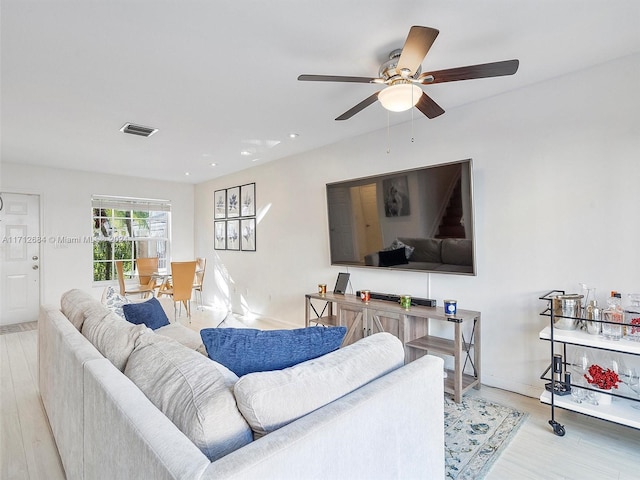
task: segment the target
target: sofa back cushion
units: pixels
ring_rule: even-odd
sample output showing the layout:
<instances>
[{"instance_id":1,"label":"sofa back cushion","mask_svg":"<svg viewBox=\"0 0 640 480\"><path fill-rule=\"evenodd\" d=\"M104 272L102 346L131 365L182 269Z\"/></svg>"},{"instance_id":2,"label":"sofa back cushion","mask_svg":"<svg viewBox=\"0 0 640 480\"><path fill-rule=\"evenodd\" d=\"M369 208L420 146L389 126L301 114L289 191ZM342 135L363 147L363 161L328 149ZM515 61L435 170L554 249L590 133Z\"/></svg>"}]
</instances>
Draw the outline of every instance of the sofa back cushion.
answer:
<instances>
[{"instance_id":1,"label":"sofa back cushion","mask_svg":"<svg viewBox=\"0 0 640 480\"><path fill-rule=\"evenodd\" d=\"M441 248L442 240L433 238L416 238L400 237L397 239L406 245L414 248L413 252L409 258L409 262L419 262L442 263L441 254Z\"/></svg>"},{"instance_id":2,"label":"sofa back cushion","mask_svg":"<svg viewBox=\"0 0 640 480\"><path fill-rule=\"evenodd\" d=\"M204 356L168 338L154 334L139 336L135 349L129 359L124 373L132 380L157 408L163 412L210 460L214 461L252 441L251 430L237 408L232 388L237 377L223 367Z\"/></svg>"},{"instance_id":3,"label":"sofa back cushion","mask_svg":"<svg viewBox=\"0 0 640 480\"><path fill-rule=\"evenodd\" d=\"M233 388L238 407L254 432L254 438L258 438L275 430L317 409L402 366L404 362L404 349L399 339L388 333L377 333L331 353L279 371L251 373L240 378Z\"/></svg>"},{"instance_id":4,"label":"sofa back cushion","mask_svg":"<svg viewBox=\"0 0 640 480\"><path fill-rule=\"evenodd\" d=\"M135 325L128 322L117 315L102 308L102 312L98 309L90 309L85 312L85 319L82 325L82 333L96 348L101 354L111 361L116 368L123 371L130 355L134 348L136 339L145 332L152 332L144 325Z\"/></svg>"},{"instance_id":5,"label":"sofa back cushion","mask_svg":"<svg viewBox=\"0 0 640 480\"><path fill-rule=\"evenodd\" d=\"M458 239L451 238L442 240L442 264L461 265L469 266L473 264L472 247L472 241L469 239Z\"/></svg>"},{"instance_id":6,"label":"sofa back cushion","mask_svg":"<svg viewBox=\"0 0 640 480\"><path fill-rule=\"evenodd\" d=\"M78 331L81 331L83 323L85 319L85 312L89 309L93 309L101 306L99 301L93 297L88 293L78 289L73 289L64 293L61 298L61 311L69 320L74 325Z\"/></svg>"}]
</instances>

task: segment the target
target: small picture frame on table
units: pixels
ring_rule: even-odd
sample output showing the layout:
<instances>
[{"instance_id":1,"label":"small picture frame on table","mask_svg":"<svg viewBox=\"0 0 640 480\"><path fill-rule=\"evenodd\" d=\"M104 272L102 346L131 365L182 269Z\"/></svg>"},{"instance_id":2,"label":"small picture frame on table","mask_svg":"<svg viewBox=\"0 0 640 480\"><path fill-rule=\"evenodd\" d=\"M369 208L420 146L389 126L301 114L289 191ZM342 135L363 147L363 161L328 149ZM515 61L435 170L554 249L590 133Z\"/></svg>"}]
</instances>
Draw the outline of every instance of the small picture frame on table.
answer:
<instances>
[{"instance_id":1,"label":"small picture frame on table","mask_svg":"<svg viewBox=\"0 0 640 480\"><path fill-rule=\"evenodd\" d=\"M246 217L256 216L255 192L255 183L249 183L251 184L242 185L240 188L240 196L241 212L239 216Z\"/></svg>"},{"instance_id":2,"label":"small picture frame on table","mask_svg":"<svg viewBox=\"0 0 640 480\"><path fill-rule=\"evenodd\" d=\"M214 221L214 250L226 250L226 221Z\"/></svg>"},{"instance_id":3,"label":"small picture frame on table","mask_svg":"<svg viewBox=\"0 0 640 480\"><path fill-rule=\"evenodd\" d=\"M227 197L227 218L235 218L240 216L240 186L226 189Z\"/></svg>"},{"instance_id":4,"label":"small picture frame on table","mask_svg":"<svg viewBox=\"0 0 640 480\"><path fill-rule=\"evenodd\" d=\"M338 274L338 275L334 289L333 294L339 294L344 295L348 286L350 277L350 273L342 272Z\"/></svg>"},{"instance_id":5,"label":"small picture frame on table","mask_svg":"<svg viewBox=\"0 0 640 480\"><path fill-rule=\"evenodd\" d=\"M214 191L214 219L222 219L226 218L226 200L227 200L226 196L227 194L226 189L221 189L223 190L218 190Z\"/></svg>"},{"instance_id":6,"label":"small picture frame on table","mask_svg":"<svg viewBox=\"0 0 640 480\"><path fill-rule=\"evenodd\" d=\"M228 250L240 250L240 220L227 220L226 225L226 237L227 241L226 248Z\"/></svg>"},{"instance_id":7,"label":"small picture frame on table","mask_svg":"<svg viewBox=\"0 0 640 480\"><path fill-rule=\"evenodd\" d=\"M256 220L257 219L253 218L240 219L241 247L241 251L256 251Z\"/></svg>"}]
</instances>

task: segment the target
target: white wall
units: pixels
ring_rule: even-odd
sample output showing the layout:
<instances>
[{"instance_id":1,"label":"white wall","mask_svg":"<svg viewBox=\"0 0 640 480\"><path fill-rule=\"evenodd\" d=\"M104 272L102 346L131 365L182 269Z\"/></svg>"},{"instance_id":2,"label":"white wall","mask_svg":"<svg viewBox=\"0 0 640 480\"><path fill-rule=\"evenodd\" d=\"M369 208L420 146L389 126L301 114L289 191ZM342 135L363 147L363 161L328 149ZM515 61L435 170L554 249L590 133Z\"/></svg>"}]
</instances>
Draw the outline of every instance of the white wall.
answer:
<instances>
[{"instance_id":1,"label":"white wall","mask_svg":"<svg viewBox=\"0 0 640 480\"><path fill-rule=\"evenodd\" d=\"M167 182L130 177L99 174L68 170L38 167L11 163L4 159L1 167L0 190L6 192L39 194L41 198L41 236L81 238L92 235L91 208L91 196L95 194L147 198L169 199L172 205L172 240L171 255L174 260L194 259L194 186L190 184ZM70 289L77 288L92 292L96 296L100 296L104 287L94 287L92 276L92 243L61 243L56 246L49 242L41 245L41 303L59 304L61 294Z\"/></svg>"},{"instance_id":2,"label":"white wall","mask_svg":"<svg viewBox=\"0 0 640 480\"><path fill-rule=\"evenodd\" d=\"M227 305L235 311L276 318L301 326L304 320L304 293L315 291L320 281L332 288L340 268L330 267L325 194L325 183L468 158L474 160L475 221L478 273L475 277L350 268L353 288L434 298L439 302L451 296L459 300L459 307L482 311L483 383L537 396L541 386L539 375L548 362L549 346L536 338L548 320L538 315L545 305L536 298L552 288L578 292L578 281L596 287L601 301L609 290L640 293L640 125L637 113L640 109L637 80L640 76L640 55L636 55L450 111L435 120L420 119L415 122L415 140L412 144L410 124L394 127L391 132L391 153L387 154L386 132L376 132L298 156L273 162L196 186L196 254L210 258L204 293L209 302ZM256 182L258 211L257 252L213 251L213 190L249 183Z\"/></svg>"}]
</instances>

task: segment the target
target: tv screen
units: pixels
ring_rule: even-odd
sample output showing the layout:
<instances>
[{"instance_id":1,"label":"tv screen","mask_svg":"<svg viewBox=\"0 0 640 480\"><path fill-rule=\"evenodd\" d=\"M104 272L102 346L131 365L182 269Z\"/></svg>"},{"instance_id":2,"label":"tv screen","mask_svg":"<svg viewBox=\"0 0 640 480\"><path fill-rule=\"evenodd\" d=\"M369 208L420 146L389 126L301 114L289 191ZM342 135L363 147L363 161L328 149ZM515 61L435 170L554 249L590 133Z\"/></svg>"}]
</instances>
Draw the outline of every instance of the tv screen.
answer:
<instances>
[{"instance_id":1,"label":"tv screen","mask_svg":"<svg viewBox=\"0 0 640 480\"><path fill-rule=\"evenodd\" d=\"M326 184L331 261L332 265L367 267L468 275L476 275L473 212L472 160L466 160Z\"/></svg>"}]
</instances>

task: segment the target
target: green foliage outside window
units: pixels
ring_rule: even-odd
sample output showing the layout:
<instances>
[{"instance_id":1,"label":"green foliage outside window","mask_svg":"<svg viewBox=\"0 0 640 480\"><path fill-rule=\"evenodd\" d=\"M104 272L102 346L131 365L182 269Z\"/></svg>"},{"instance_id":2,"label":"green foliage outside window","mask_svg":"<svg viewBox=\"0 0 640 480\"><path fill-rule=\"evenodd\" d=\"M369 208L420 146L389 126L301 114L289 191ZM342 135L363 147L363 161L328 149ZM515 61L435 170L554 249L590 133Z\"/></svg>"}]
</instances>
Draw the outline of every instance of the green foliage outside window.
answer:
<instances>
[{"instance_id":1,"label":"green foliage outside window","mask_svg":"<svg viewBox=\"0 0 640 480\"><path fill-rule=\"evenodd\" d=\"M134 273L135 259L139 257L159 257L159 268L166 267L169 240L168 237L169 213L164 211L141 210L125 210L92 208L93 233L93 281L105 281L118 279L114 260L124 260L123 266L126 278L131 278Z\"/></svg>"}]
</instances>

